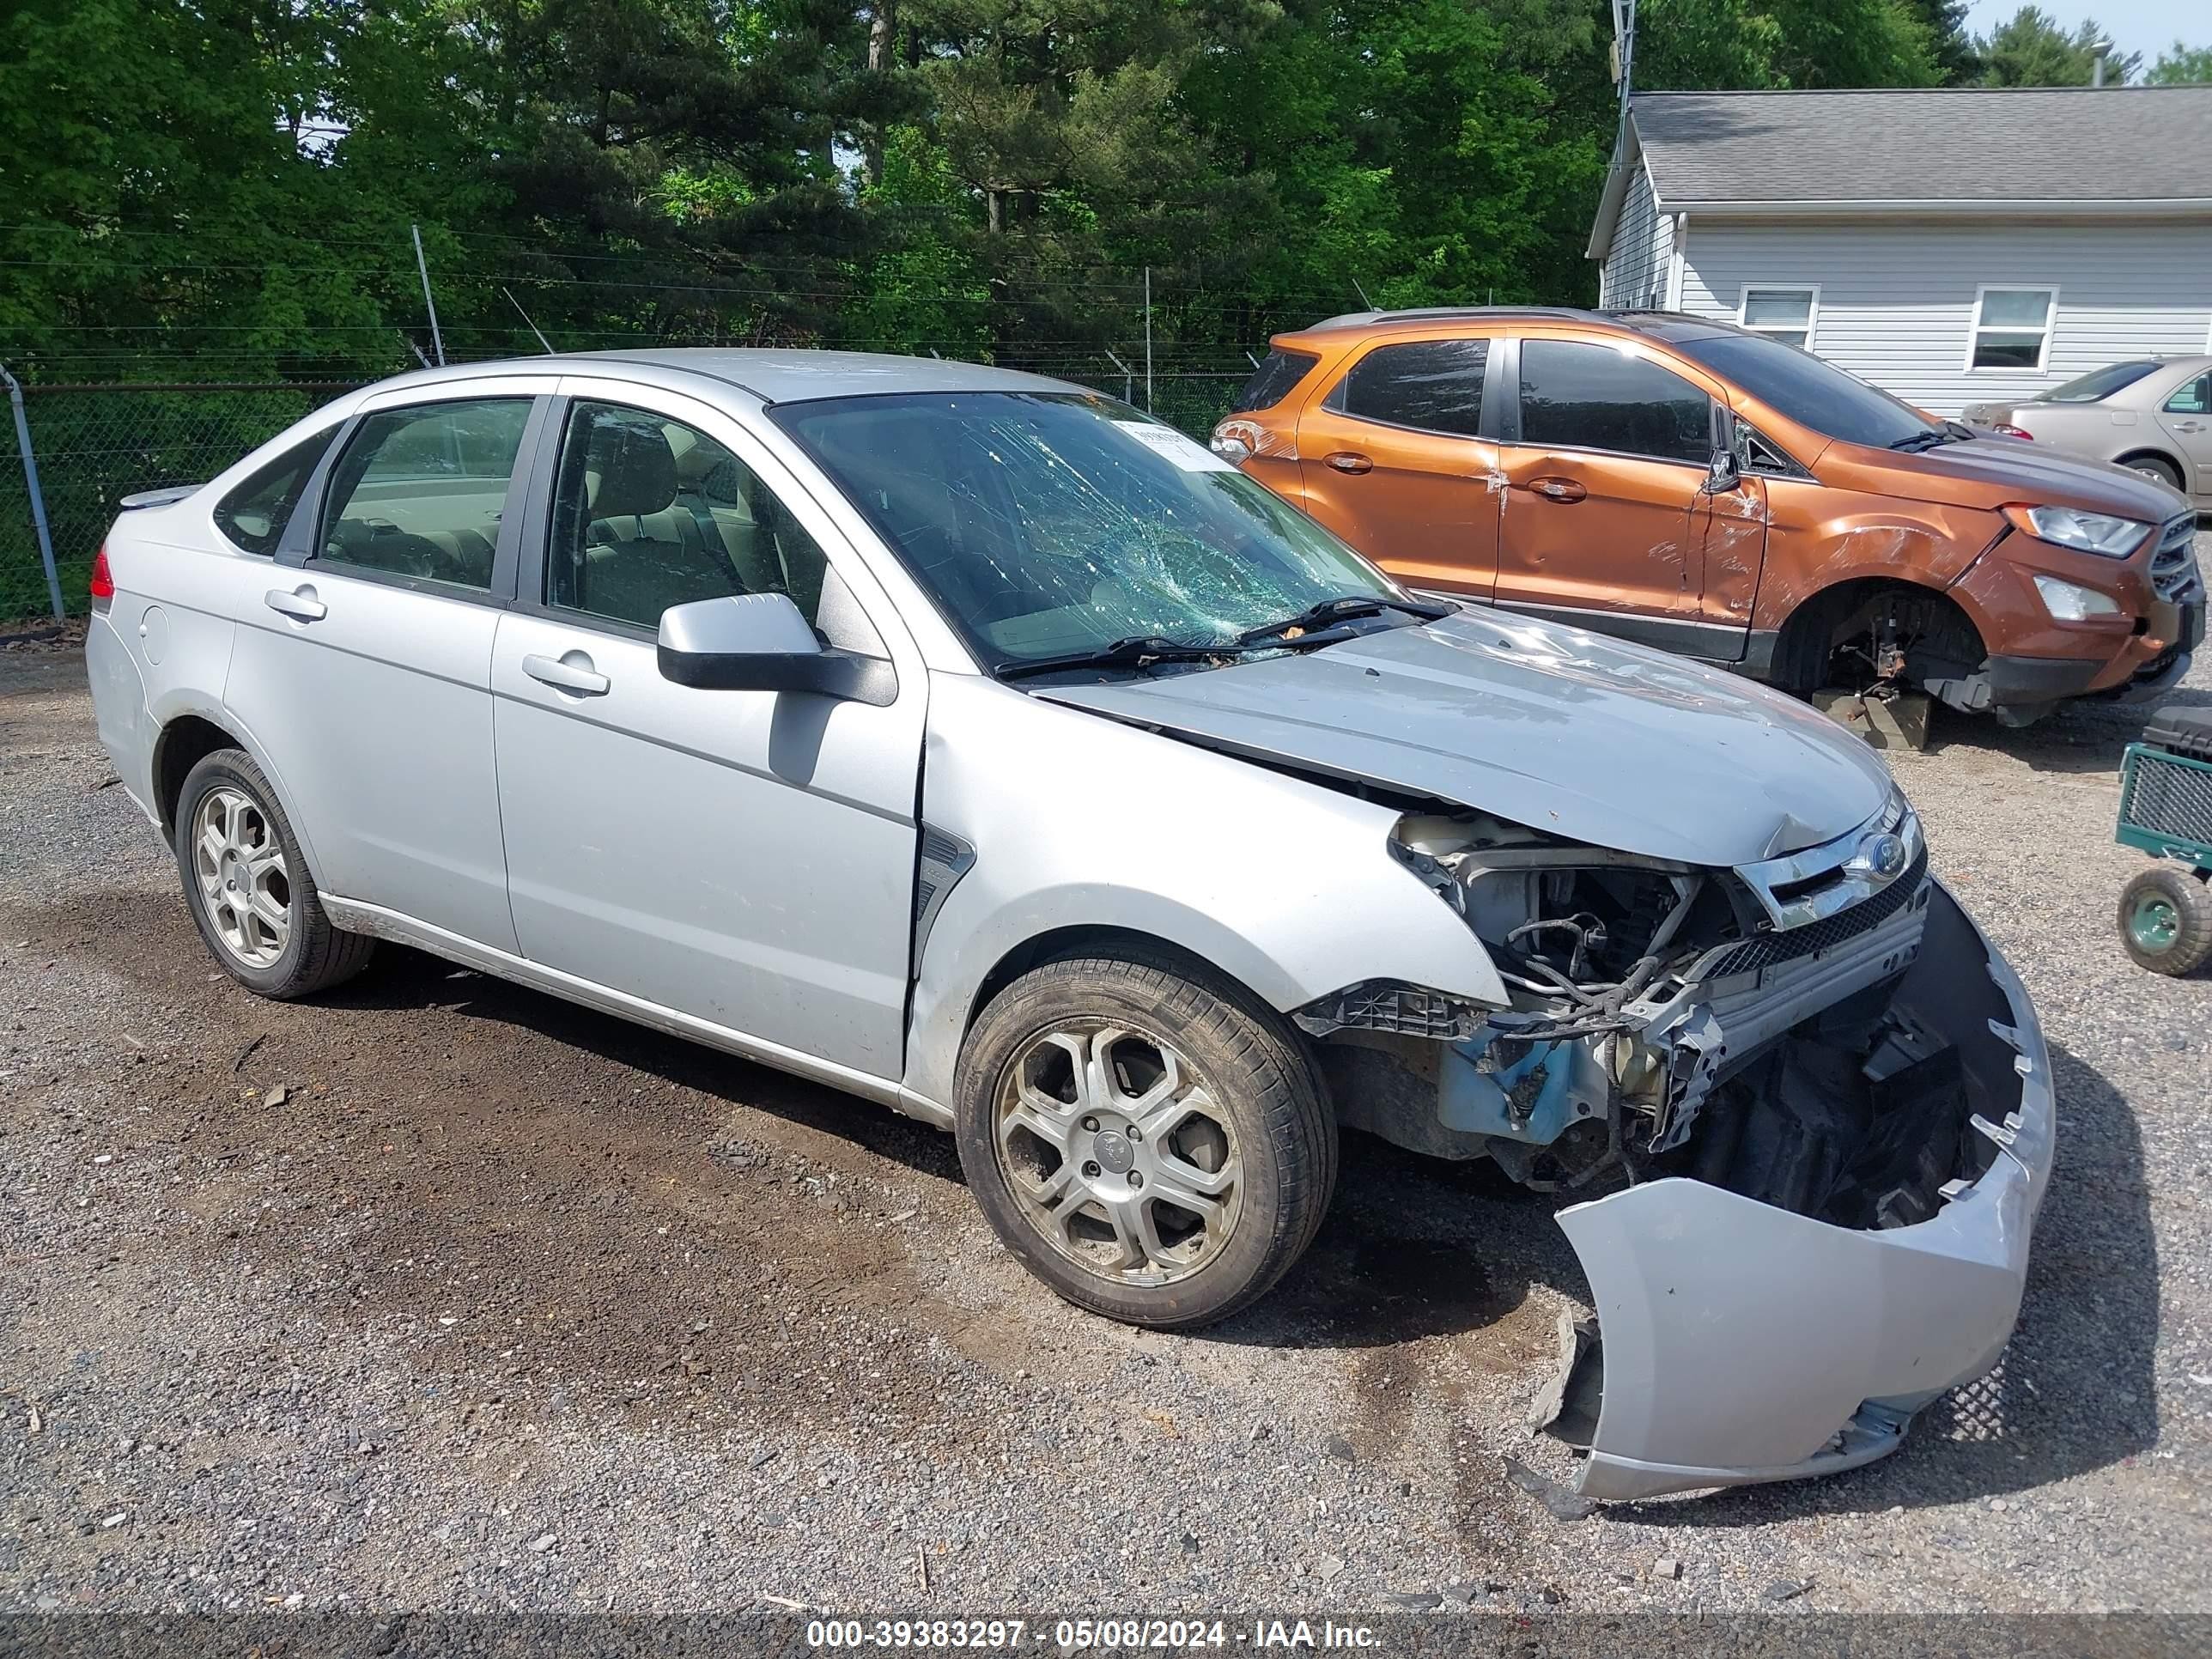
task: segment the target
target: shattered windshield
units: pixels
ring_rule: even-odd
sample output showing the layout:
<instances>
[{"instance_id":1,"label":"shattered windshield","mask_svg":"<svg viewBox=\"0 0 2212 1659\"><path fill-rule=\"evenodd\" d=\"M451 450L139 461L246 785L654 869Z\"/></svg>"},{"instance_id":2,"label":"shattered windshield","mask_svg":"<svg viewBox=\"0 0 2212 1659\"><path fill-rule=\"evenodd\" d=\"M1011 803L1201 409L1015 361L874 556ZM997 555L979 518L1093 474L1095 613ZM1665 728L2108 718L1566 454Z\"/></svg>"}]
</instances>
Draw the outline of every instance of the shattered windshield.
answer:
<instances>
[{"instance_id":1,"label":"shattered windshield","mask_svg":"<svg viewBox=\"0 0 2212 1659\"><path fill-rule=\"evenodd\" d=\"M1151 637L1182 645L1231 646L1250 630L1291 618L1329 599L1395 599L1401 590L1334 536L1183 434L1111 399L1078 393L982 392L873 395L781 404L772 412L884 536L991 671Z\"/></svg>"}]
</instances>

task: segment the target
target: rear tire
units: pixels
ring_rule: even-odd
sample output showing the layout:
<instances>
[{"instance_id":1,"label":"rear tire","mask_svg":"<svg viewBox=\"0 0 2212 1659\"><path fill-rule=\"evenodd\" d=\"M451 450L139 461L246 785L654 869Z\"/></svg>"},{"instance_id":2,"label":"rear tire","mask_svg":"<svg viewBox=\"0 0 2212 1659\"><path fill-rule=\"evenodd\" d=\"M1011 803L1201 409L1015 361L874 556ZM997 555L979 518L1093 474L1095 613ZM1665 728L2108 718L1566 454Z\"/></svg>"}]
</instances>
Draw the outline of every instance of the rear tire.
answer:
<instances>
[{"instance_id":1,"label":"rear tire","mask_svg":"<svg viewBox=\"0 0 2212 1659\"><path fill-rule=\"evenodd\" d=\"M1071 1303L1109 1318L1159 1329L1190 1328L1229 1316L1264 1295L1310 1246L1329 1204L1337 1168L1338 1132L1318 1074L1303 1043L1273 1010L1194 963L1094 956L1043 963L1009 985L982 1012L963 1047L955 1087L957 1139L965 1178L1000 1240L1034 1273Z\"/></svg>"},{"instance_id":2,"label":"rear tire","mask_svg":"<svg viewBox=\"0 0 2212 1659\"><path fill-rule=\"evenodd\" d=\"M2121 464L2129 469L2164 483L2179 492L2183 491L2183 480L2179 471L2173 465L2157 456L2144 455L2134 457Z\"/></svg>"},{"instance_id":3,"label":"rear tire","mask_svg":"<svg viewBox=\"0 0 2212 1659\"><path fill-rule=\"evenodd\" d=\"M2161 863L2141 872L2127 884L2119 899L2118 921L2123 943L2131 958L2142 968L2169 976L2186 975L2212 957L2212 891L2201 876L2174 865Z\"/></svg>"},{"instance_id":4,"label":"rear tire","mask_svg":"<svg viewBox=\"0 0 2212 1659\"><path fill-rule=\"evenodd\" d=\"M185 776L176 806L174 851L191 915L217 964L247 988L272 1000L293 1000L325 991L358 974L373 955L374 940L337 929L324 911L308 866L276 793L249 755L234 748L215 750L200 759Z\"/></svg>"}]
</instances>

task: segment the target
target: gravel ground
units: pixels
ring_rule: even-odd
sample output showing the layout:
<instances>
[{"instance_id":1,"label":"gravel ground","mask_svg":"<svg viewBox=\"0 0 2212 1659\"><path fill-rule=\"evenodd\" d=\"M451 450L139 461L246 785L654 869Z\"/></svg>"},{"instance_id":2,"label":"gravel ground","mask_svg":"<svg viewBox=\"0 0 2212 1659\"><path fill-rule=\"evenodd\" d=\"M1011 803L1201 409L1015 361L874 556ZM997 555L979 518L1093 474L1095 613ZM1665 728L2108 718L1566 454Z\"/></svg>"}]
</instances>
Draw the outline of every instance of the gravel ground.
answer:
<instances>
[{"instance_id":1,"label":"gravel ground","mask_svg":"<svg viewBox=\"0 0 2212 1659\"><path fill-rule=\"evenodd\" d=\"M1503 1455L1565 1475L1565 1456L1520 1426L1582 1281L1543 1200L1351 1136L1335 1212L1310 1256L1255 1313L1191 1338L1144 1334L1071 1311L1000 1255L961 1184L950 1139L852 1100L396 949L341 994L307 1007L262 1003L216 972L191 928L163 851L109 775L74 653L36 645L0 653L0 1607L725 1609L775 1598L837 1610L1197 1612L1291 1605L1712 1609L1758 1605L1795 1585L1794 1609L2212 1609L2212 1268L2206 1252L2212 978L2171 983L2134 969L2113 936L2115 895L2141 860L2112 843L2119 754L2139 714L2076 708L2025 733L1948 720L1934 751L1898 762L1944 869L2022 973L2041 1008L2061 1090L2062 1139L2019 1334L1996 1375L1930 1411L1896 1457L1837 1479L1559 1518L1500 1474ZM2212 702L2202 667L2180 697Z\"/></svg>"}]
</instances>

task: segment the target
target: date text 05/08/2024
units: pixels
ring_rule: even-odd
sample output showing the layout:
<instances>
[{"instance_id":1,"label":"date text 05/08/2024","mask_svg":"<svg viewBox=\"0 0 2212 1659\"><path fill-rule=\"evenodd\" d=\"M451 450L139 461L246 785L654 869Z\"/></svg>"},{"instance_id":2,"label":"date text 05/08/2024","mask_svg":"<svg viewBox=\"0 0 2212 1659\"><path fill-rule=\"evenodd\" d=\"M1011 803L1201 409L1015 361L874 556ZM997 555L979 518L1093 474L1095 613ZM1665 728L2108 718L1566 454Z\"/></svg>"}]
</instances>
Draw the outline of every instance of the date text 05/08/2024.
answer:
<instances>
[{"instance_id":1,"label":"date text 05/08/2024","mask_svg":"<svg viewBox=\"0 0 2212 1659\"><path fill-rule=\"evenodd\" d=\"M861 1620L830 1618L809 1620L805 1631L808 1647L818 1649L1018 1649L1035 1644L1073 1651L1164 1651L1245 1648L1257 1650L1370 1649L1380 1640L1368 1626L1324 1620L1257 1619L1237 1627L1222 1620L1126 1618L1034 1620L1012 1619Z\"/></svg>"}]
</instances>

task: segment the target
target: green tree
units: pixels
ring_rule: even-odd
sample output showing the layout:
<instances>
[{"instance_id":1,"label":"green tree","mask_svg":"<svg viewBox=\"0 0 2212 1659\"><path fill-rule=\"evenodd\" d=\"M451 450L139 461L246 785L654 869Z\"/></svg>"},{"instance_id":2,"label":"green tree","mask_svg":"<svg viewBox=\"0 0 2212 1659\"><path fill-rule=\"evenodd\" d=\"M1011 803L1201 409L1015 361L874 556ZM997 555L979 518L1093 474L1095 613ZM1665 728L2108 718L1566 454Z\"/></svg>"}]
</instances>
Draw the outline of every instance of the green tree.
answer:
<instances>
[{"instance_id":1,"label":"green tree","mask_svg":"<svg viewBox=\"0 0 2212 1659\"><path fill-rule=\"evenodd\" d=\"M1923 31L1941 85L1961 86L1975 81L1982 71L1982 64L1972 36L1966 27L1968 0L1910 0L1908 9Z\"/></svg>"},{"instance_id":2,"label":"green tree","mask_svg":"<svg viewBox=\"0 0 2212 1659\"><path fill-rule=\"evenodd\" d=\"M1634 78L1637 87L1649 90L1924 86L1936 83L1942 75L1930 33L1914 0L1646 0L1639 9Z\"/></svg>"},{"instance_id":3,"label":"green tree","mask_svg":"<svg viewBox=\"0 0 2212 1659\"><path fill-rule=\"evenodd\" d=\"M2212 46L2190 47L2178 39L2170 48L2161 52L2144 78L2149 85L2212 84Z\"/></svg>"},{"instance_id":4,"label":"green tree","mask_svg":"<svg viewBox=\"0 0 2212 1659\"><path fill-rule=\"evenodd\" d=\"M2095 46L2110 40L2094 19L2084 19L2070 34L2037 6L2025 6L1976 45L1983 63L1982 84L1996 87L2055 87L2090 85L2094 76ZM2107 55L2104 79L2107 85L2120 85L2130 79L2141 65L2140 53Z\"/></svg>"}]
</instances>

